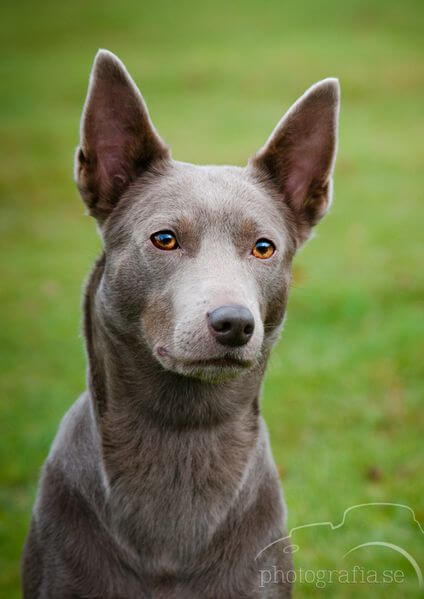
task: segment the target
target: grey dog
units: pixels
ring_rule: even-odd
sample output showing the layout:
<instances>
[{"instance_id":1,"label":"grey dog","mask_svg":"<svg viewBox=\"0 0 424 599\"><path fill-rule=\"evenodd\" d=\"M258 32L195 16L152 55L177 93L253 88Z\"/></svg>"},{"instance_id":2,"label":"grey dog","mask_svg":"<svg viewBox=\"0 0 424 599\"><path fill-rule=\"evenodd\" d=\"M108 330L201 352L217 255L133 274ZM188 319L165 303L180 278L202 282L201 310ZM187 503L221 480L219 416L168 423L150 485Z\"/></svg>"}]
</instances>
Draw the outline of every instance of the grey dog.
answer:
<instances>
[{"instance_id":1,"label":"grey dog","mask_svg":"<svg viewBox=\"0 0 424 599\"><path fill-rule=\"evenodd\" d=\"M81 141L76 153L75 180L90 213L95 218L105 247L86 285L84 308L84 331L88 362L88 388L64 417L43 470L23 559L24 598L95 598L232 599L291 596L291 548L281 539L285 533L285 508L259 404L260 387L270 351L279 334L286 309L292 257L330 206L338 127L339 87L337 79L326 79L312 86L287 112L264 145L244 167L194 165L171 160L169 150L153 126L143 99L122 63L110 52L101 50L95 59L81 123ZM261 573L270 568L279 573L278 579L265 586Z\"/></svg>"}]
</instances>

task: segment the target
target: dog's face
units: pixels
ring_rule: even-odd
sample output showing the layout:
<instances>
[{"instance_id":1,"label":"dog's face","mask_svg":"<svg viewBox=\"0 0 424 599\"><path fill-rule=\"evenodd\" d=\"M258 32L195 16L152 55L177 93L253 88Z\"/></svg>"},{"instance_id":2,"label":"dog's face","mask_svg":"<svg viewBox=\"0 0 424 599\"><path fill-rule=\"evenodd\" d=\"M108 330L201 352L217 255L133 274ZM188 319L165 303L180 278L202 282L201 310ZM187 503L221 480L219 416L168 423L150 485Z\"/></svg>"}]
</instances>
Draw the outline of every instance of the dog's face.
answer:
<instances>
[{"instance_id":1,"label":"dog's face","mask_svg":"<svg viewBox=\"0 0 424 599\"><path fill-rule=\"evenodd\" d=\"M105 224L103 230L107 261L103 283L100 292L112 318L123 314L126 324L130 318L140 330L156 358L168 369L213 380L233 376L251 366L260 357L264 344L264 330L269 336L280 323L288 287L290 259L293 253L293 243L283 215L268 194L242 169L222 167L201 167L172 162L164 166L160 175L150 176L134 184L121 205Z\"/></svg>"},{"instance_id":2,"label":"dog's face","mask_svg":"<svg viewBox=\"0 0 424 599\"><path fill-rule=\"evenodd\" d=\"M290 278L291 260L297 248L308 236L311 228L327 210L331 199L331 178L336 147L338 100L338 83L334 80L325 80L306 93L281 121L265 145L245 168L217 166L197 166L173 161L151 122L141 96L122 64L110 53L102 50L96 58L82 121L81 141L76 160L76 179L83 197L99 224L105 246L106 266L96 300L104 321L116 330L135 332L165 369L211 381L217 381L236 376L261 360L275 339L284 315Z\"/></svg>"}]
</instances>

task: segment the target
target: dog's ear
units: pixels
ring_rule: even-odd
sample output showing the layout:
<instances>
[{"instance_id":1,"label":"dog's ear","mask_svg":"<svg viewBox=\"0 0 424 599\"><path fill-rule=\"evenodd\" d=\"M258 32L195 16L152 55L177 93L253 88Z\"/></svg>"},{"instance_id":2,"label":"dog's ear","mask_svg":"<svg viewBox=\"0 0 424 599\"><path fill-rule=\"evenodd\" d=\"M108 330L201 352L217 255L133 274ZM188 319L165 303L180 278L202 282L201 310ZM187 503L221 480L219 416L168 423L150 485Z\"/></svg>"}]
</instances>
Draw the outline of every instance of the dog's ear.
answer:
<instances>
[{"instance_id":1,"label":"dog's ear","mask_svg":"<svg viewBox=\"0 0 424 599\"><path fill-rule=\"evenodd\" d=\"M321 219L330 206L332 193L332 176L337 146L338 119L340 90L338 80L330 78L319 82L310 88L291 108L281 120L266 143L250 161L257 173L271 183L279 196L290 207L297 230L297 240L300 245L308 238L312 227Z\"/></svg>"},{"instance_id":2,"label":"dog's ear","mask_svg":"<svg viewBox=\"0 0 424 599\"><path fill-rule=\"evenodd\" d=\"M119 59L107 50L100 50L95 59L90 78L88 92L82 116L80 142L75 159L75 177L78 187L91 215L97 218L100 223L108 216L130 183L140 174L158 161L169 157L168 149L155 130L140 92Z\"/></svg>"}]
</instances>

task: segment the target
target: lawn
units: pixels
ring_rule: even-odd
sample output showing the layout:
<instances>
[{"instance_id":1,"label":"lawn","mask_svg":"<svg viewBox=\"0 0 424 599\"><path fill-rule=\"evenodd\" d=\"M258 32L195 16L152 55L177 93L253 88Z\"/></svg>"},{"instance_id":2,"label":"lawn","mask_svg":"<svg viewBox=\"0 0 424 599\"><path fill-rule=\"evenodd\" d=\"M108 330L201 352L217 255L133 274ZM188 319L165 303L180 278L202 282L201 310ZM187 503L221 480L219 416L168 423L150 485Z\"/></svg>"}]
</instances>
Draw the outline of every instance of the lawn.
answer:
<instances>
[{"instance_id":1,"label":"lawn","mask_svg":"<svg viewBox=\"0 0 424 599\"><path fill-rule=\"evenodd\" d=\"M261 145L284 111L310 84L326 76L339 76L342 90L340 151L336 169L334 207L314 238L297 257L285 331L271 359L262 401L289 508L289 528L317 522L341 523L345 509L358 504L383 502L407 505L424 528L423 358L424 354L423 181L424 6L420 1L317 1L152 2L9 2L2 5L0 66L1 70L0 125L3 152L0 164L1 237L0 456L0 597L19 598L19 559L30 516L38 475L61 417L85 384L85 363L80 327L81 286L100 247L94 223L85 213L72 180L72 162L89 69L97 47L107 47L122 58L142 90L157 128L171 145L175 158L194 162L242 164ZM295 531L297 568L318 570L363 568L380 576L384 570L403 571L403 582L331 582L323 589L306 580L297 585L296 597L324 595L328 597L420 597L418 574L404 554L386 545L366 546L343 558L347 550L366 542L386 542L406 550L424 573L424 535L407 508L376 505L351 510L341 528L317 527Z\"/></svg>"}]
</instances>

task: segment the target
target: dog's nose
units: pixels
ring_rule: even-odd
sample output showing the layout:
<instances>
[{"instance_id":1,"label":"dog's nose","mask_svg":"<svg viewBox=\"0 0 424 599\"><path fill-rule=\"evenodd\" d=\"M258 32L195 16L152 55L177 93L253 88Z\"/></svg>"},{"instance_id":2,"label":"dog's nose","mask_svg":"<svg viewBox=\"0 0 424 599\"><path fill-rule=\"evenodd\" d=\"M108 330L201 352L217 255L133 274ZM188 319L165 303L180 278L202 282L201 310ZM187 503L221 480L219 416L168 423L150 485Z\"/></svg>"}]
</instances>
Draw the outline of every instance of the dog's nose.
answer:
<instances>
[{"instance_id":1,"label":"dog's nose","mask_svg":"<svg viewBox=\"0 0 424 599\"><path fill-rule=\"evenodd\" d=\"M208 322L211 330L217 341L222 344L234 347L245 345L249 340L253 333L255 324L253 315L248 308L240 305L226 305L218 308L207 314Z\"/></svg>"}]
</instances>

